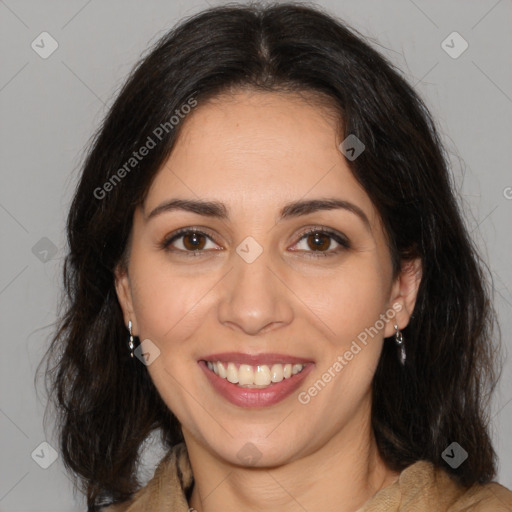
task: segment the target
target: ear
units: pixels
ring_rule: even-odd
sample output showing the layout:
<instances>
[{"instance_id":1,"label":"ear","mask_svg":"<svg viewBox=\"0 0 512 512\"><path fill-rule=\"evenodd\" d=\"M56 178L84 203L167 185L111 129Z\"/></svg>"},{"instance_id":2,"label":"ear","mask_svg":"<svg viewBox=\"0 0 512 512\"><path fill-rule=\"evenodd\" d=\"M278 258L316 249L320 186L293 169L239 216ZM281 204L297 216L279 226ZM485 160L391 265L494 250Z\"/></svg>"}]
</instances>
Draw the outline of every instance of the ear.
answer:
<instances>
[{"instance_id":1,"label":"ear","mask_svg":"<svg viewBox=\"0 0 512 512\"><path fill-rule=\"evenodd\" d=\"M123 312L124 321L126 326L128 326L128 322L132 321L132 332L135 337L138 332L137 320L134 312L130 281L126 267L120 264L116 268L114 272L116 293Z\"/></svg>"},{"instance_id":2,"label":"ear","mask_svg":"<svg viewBox=\"0 0 512 512\"><path fill-rule=\"evenodd\" d=\"M390 298L389 307L391 307L396 311L396 315L392 322L387 322L384 337L391 337L395 332L394 325L398 326L400 330L404 329L408 324L415 305L418 291L422 276L422 271L421 258L403 261L400 272L393 283Z\"/></svg>"}]
</instances>

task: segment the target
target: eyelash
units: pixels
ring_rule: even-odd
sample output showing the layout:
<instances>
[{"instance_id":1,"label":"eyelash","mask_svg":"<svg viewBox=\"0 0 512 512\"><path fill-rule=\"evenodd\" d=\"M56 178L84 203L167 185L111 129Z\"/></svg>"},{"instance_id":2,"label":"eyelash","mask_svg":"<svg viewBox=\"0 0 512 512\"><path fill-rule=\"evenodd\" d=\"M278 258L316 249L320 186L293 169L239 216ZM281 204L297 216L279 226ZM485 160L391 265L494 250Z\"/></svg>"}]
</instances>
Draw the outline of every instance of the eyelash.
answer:
<instances>
[{"instance_id":1,"label":"eyelash","mask_svg":"<svg viewBox=\"0 0 512 512\"><path fill-rule=\"evenodd\" d=\"M343 235L322 226L319 226L309 229L301 234L295 245L311 234L319 234L326 235L340 245L337 249L328 251L292 251L295 252L305 252L307 257L316 258L335 256L340 252L351 248L349 241ZM203 255L204 250L186 251L179 249L169 249L169 246L175 241L188 234L196 234L204 236L215 243L211 235L197 228L189 227L180 229L163 240L159 245L160 249L172 252L181 252L187 257L197 257Z\"/></svg>"},{"instance_id":2,"label":"eyelash","mask_svg":"<svg viewBox=\"0 0 512 512\"><path fill-rule=\"evenodd\" d=\"M351 248L350 244L347 238L331 229L320 226L316 226L301 233L297 242L298 243L312 234L319 234L326 235L333 240L338 243L340 247L326 251L305 251L306 257L316 258L329 257L338 255L339 253Z\"/></svg>"}]
</instances>

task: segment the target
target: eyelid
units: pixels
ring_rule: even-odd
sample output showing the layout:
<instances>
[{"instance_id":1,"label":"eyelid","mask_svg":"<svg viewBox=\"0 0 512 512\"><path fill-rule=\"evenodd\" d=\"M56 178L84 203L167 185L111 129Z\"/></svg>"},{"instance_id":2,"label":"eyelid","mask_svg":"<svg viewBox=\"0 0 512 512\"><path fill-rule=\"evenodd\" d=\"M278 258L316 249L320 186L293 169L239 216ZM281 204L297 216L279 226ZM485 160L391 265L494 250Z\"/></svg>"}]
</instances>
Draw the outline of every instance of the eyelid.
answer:
<instances>
[{"instance_id":1,"label":"eyelid","mask_svg":"<svg viewBox=\"0 0 512 512\"><path fill-rule=\"evenodd\" d=\"M169 247L173 242L187 234L192 233L200 234L204 236L217 245L219 245L215 240L212 234L207 231L210 231L206 228L191 226L188 227L180 228L169 235L164 237L164 239L158 244L159 248L166 250L170 250ZM204 250L196 251L185 251L178 249L174 249L174 252L179 252L193 254L197 255L205 251Z\"/></svg>"},{"instance_id":2,"label":"eyelid","mask_svg":"<svg viewBox=\"0 0 512 512\"><path fill-rule=\"evenodd\" d=\"M315 226L313 227L307 228L298 235L298 240L293 244L296 245L307 236L314 233L318 233L325 234L336 242L340 247L333 250L332 249L325 251L301 251L295 250L291 252L304 252L313 257L335 255L343 250L347 250L351 248L351 244L348 238L343 234L335 230L325 226Z\"/></svg>"},{"instance_id":3,"label":"eyelid","mask_svg":"<svg viewBox=\"0 0 512 512\"><path fill-rule=\"evenodd\" d=\"M318 232L338 237L342 239L348 244L348 238L343 234L333 229L326 226L317 225L312 227L306 228L298 235L300 240L306 235Z\"/></svg>"}]
</instances>

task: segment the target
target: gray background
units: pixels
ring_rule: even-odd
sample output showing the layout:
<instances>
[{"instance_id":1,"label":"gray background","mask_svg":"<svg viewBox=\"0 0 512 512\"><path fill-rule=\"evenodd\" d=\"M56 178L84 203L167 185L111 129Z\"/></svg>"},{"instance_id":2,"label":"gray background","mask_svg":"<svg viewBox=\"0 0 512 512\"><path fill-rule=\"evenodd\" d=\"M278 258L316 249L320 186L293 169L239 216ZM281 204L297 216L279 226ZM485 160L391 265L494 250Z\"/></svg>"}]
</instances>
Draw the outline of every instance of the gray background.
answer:
<instances>
[{"instance_id":1,"label":"gray background","mask_svg":"<svg viewBox=\"0 0 512 512\"><path fill-rule=\"evenodd\" d=\"M37 396L33 382L35 369L48 344L60 289L60 270L65 249L64 222L84 149L127 74L142 52L181 18L208 6L206 2L157 0L146 1L122 0L40 1L0 0L0 131L1 175L0 200L1 249L0 280L0 328L2 348L0 382L0 511L85 510L84 500L74 495L60 457L45 471L30 457L35 449L42 459L50 457L48 449L38 447L45 440L57 448L50 421L43 427L44 395ZM495 281L496 305L500 315L505 355L510 352L512 320L512 272L510 267L512 206L511 144L512 110L512 4L510 0L453 1L397 0L393 1L326 1L318 2L382 45L377 47L402 69L432 110L452 158L454 178L459 189L469 228L489 263ZM507 356L500 386L493 403L493 436L500 461L498 481L512 489L512 363ZM58 49L46 59L41 58L30 45L45 30L58 42ZM455 30L470 44L467 50L455 60L440 45ZM146 473L148 477L159 454L157 446L148 444ZM455 50L462 47L455 41Z\"/></svg>"}]
</instances>

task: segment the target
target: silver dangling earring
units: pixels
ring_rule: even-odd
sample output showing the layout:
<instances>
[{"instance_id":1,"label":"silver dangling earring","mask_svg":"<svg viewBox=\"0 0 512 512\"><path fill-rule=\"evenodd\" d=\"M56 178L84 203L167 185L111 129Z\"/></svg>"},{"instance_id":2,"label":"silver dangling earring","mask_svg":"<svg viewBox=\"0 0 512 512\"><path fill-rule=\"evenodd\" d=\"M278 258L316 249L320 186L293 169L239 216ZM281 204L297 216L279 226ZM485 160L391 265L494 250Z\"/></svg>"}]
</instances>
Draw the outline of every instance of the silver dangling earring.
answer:
<instances>
[{"instance_id":1,"label":"silver dangling earring","mask_svg":"<svg viewBox=\"0 0 512 512\"><path fill-rule=\"evenodd\" d=\"M395 341L398 347L399 359L402 366L406 365L405 364L406 356L405 344L402 333L399 329L397 325L395 323L394 327L396 331L395 334Z\"/></svg>"},{"instance_id":2,"label":"silver dangling earring","mask_svg":"<svg viewBox=\"0 0 512 512\"><path fill-rule=\"evenodd\" d=\"M129 335L129 339L128 346L130 350L130 355L133 359L134 355L134 351L133 353L134 347L134 338L132 334L132 323L130 320L128 324Z\"/></svg>"}]
</instances>

